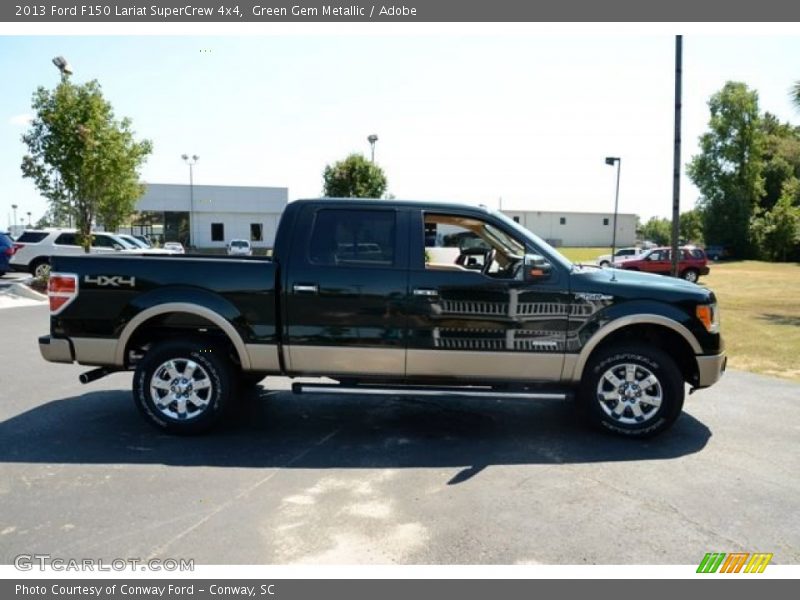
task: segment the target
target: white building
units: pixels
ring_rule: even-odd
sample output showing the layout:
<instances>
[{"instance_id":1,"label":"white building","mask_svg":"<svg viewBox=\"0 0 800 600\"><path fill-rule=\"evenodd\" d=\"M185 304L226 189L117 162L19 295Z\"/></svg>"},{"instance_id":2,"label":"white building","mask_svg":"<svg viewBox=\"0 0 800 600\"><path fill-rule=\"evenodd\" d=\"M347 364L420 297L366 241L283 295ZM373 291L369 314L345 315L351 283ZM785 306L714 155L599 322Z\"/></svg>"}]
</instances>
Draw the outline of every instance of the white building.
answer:
<instances>
[{"instance_id":1,"label":"white building","mask_svg":"<svg viewBox=\"0 0 800 600\"><path fill-rule=\"evenodd\" d=\"M611 247L614 217L613 213L569 212L547 211L525 211L503 210L502 212L554 246L585 247ZM633 246L636 241L636 214L617 214L617 224L616 247Z\"/></svg>"},{"instance_id":2,"label":"white building","mask_svg":"<svg viewBox=\"0 0 800 600\"><path fill-rule=\"evenodd\" d=\"M136 204L136 211L141 214L134 222L133 233L155 233L163 236L165 241L179 241L201 248L222 248L233 239L245 239L251 241L254 247L273 247L278 221L288 201L288 189L281 187L258 187L195 185L191 188L184 184L147 184L145 193Z\"/></svg>"}]
</instances>

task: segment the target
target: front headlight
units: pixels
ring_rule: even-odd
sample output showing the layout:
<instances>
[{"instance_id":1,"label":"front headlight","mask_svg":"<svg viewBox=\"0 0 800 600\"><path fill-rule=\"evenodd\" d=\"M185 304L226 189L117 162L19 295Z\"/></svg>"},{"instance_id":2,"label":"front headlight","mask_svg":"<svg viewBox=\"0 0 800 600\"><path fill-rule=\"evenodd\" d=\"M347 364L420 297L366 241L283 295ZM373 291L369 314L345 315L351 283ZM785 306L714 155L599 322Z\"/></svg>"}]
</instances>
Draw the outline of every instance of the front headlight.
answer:
<instances>
[{"instance_id":1,"label":"front headlight","mask_svg":"<svg viewBox=\"0 0 800 600\"><path fill-rule=\"evenodd\" d=\"M719 333L720 327L720 321L719 310L716 303L709 304L696 306L696 316L703 324L709 333Z\"/></svg>"}]
</instances>

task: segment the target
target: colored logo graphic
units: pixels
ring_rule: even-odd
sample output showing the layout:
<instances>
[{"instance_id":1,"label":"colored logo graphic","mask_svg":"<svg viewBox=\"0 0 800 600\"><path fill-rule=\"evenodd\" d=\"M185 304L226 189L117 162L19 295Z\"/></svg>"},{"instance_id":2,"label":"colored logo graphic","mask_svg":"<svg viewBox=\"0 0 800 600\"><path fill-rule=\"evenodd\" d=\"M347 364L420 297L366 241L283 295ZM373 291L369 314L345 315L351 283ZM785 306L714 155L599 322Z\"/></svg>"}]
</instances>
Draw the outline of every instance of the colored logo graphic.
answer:
<instances>
[{"instance_id":1,"label":"colored logo graphic","mask_svg":"<svg viewBox=\"0 0 800 600\"><path fill-rule=\"evenodd\" d=\"M706 553L699 565L696 572L701 573L763 573L765 569L773 557L773 553Z\"/></svg>"}]
</instances>

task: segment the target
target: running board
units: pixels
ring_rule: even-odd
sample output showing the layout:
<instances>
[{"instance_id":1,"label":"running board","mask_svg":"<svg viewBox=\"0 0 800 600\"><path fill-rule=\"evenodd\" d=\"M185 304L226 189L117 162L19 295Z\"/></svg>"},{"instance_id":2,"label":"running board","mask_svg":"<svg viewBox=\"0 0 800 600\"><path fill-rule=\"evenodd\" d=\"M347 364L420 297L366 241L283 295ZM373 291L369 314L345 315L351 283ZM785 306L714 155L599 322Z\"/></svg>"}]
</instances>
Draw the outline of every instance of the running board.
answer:
<instances>
[{"instance_id":1,"label":"running board","mask_svg":"<svg viewBox=\"0 0 800 600\"><path fill-rule=\"evenodd\" d=\"M292 392L298 394L347 394L370 395L433 396L473 397L492 398L511 398L545 400L565 400L569 395L565 392L509 391L487 388L433 387L409 386L346 385L301 383L292 384Z\"/></svg>"}]
</instances>

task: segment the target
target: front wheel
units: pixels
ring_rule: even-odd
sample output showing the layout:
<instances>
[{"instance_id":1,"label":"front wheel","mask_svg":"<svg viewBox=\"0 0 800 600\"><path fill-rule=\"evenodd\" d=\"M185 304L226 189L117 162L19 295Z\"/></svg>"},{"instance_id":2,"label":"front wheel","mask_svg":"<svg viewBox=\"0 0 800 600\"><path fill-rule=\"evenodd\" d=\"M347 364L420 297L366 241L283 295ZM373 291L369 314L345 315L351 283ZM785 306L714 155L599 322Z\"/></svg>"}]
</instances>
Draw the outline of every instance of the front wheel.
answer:
<instances>
[{"instance_id":1,"label":"front wheel","mask_svg":"<svg viewBox=\"0 0 800 600\"><path fill-rule=\"evenodd\" d=\"M225 353L208 344L193 340L174 340L157 344L147 352L137 366L133 381L133 394L135 403L148 422L159 429L176 434L194 434L204 432L212 427L220 420L234 395L233 367Z\"/></svg>"},{"instance_id":2,"label":"front wheel","mask_svg":"<svg viewBox=\"0 0 800 600\"><path fill-rule=\"evenodd\" d=\"M589 361L581 384L580 399L585 413L593 424L618 434L641 438L659 434L671 427L680 414L684 400L684 385L682 376L673 359L660 349L636 345L612 347L601 351Z\"/></svg>"}]
</instances>

